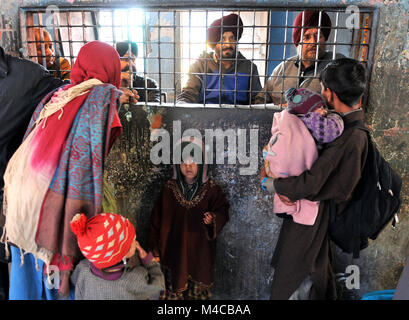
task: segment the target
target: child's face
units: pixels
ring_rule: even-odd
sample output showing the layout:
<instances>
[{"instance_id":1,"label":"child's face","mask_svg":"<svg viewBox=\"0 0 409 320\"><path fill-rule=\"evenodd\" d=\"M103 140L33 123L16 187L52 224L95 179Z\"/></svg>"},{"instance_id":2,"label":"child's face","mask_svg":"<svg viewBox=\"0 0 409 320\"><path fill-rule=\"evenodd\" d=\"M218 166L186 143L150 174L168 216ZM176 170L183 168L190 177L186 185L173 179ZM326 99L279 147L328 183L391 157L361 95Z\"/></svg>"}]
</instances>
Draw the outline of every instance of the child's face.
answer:
<instances>
[{"instance_id":1,"label":"child's face","mask_svg":"<svg viewBox=\"0 0 409 320\"><path fill-rule=\"evenodd\" d=\"M186 179L187 180L189 181L194 180L197 175L198 171L198 167L197 163L193 162L193 160L194 159L190 158L185 161L186 162L181 162L180 167L182 173Z\"/></svg>"},{"instance_id":2,"label":"child's face","mask_svg":"<svg viewBox=\"0 0 409 320\"><path fill-rule=\"evenodd\" d=\"M315 109L312 111L321 114L319 115L326 116L328 112L326 108L324 107L320 107Z\"/></svg>"}]
</instances>

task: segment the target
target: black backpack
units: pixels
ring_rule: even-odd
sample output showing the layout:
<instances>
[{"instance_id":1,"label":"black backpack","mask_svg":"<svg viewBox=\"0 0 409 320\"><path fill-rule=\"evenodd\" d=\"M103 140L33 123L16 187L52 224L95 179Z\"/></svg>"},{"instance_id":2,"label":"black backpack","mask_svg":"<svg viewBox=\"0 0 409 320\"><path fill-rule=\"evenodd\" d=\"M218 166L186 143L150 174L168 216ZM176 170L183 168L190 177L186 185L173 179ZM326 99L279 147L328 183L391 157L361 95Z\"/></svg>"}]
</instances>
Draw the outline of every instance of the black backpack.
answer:
<instances>
[{"instance_id":1,"label":"black backpack","mask_svg":"<svg viewBox=\"0 0 409 320\"><path fill-rule=\"evenodd\" d=\"M352 195L351 199L341 214L337 215L334 202L330 200L330 208L329 235L332 241L342 249L345 253L353 253L353 258L359 258L359 251L368 246L368 238L375 240L387 224L392 220L392 228L398 222L397 213L401 205L400 194L402 183L400 176L395 172L380 154L372 140L368 130L362 121L358 120L351 123L345 126L344 130L352 128L358 128L367 132L368 140L368 154L361 177Z\"/></svg>"}]
</instances>

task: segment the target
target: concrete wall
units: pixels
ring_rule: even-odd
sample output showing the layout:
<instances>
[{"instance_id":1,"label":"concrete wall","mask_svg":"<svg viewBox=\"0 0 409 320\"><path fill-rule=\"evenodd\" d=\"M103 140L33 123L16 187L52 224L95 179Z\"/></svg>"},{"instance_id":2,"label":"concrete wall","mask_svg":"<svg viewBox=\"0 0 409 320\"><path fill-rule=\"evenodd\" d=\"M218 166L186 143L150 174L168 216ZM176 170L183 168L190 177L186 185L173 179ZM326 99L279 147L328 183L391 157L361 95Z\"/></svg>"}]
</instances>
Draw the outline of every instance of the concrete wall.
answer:
<instances>
[{"instance_id":1,"label":"concrete wall","mask_svg":"<svg viewBox=\"0 0 409 320\"><path fill-rule=\"evenodd\" d=\"M317 0L303 1L299 0L289 1L206 1L206 7L215 6L225 7L238 5L248 7L282 5L344 7L349 4L371 6L379 10L379 16L368 104L367 119L380 150L403 178L402 205L399 228L394 231L388 228L361 253L361 258L353 262L361 268L361 293L374 290L395 288L409 251L408 189L409 164L407 160L409 148L408 121L409 40L408 35L409 1L374 0L362 1L321 1ZM281 221L271 213L270 206L272 198L258 189L257 175L244 176L238 174L239 166L225 164L211 168L214 178L221 185L231 204L230 221L219 238L215 272L215 284L214 293L216 298L237 299L268 299L271 279L269 264L278 235ZM123 117L124 133L108 159L107 168L109 180L114 185L121 212L131 218L136 224L138 234L143 244L151 208L161 185L172 174L168 166L155 166L149 161L150 141L149 120L153 113L161 113L167 129L171 131L173 120L181 120L183 130L189 128L258 129L259 149L267 141L273 111L221 110L150 108L132 107L133 118L128 123ZM67 1L40 1L28 0L10 1L0 0L0 28L4 33L1 44L9 52L17 53L16 41L19 37L18 6L57 4L70 5ZM201 1L149 1L150 4L166 5L165 10L174 5L185 5L188 9L197 6L205 7ZM75 1L74 4L107 3L112 1ZM130 3L123 1L115 1L120 4Z\"/></svg>"}]
</instances>

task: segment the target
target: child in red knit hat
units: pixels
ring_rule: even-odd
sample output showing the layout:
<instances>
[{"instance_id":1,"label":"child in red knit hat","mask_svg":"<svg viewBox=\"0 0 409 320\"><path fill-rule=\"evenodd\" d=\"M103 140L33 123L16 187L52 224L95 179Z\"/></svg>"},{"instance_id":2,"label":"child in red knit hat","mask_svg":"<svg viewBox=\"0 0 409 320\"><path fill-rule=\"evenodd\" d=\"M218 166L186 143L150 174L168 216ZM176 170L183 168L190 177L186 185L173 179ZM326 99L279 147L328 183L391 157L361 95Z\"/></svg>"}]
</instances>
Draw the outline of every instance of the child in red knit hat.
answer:
<instances>
[{"instance_id":1,"label":"child in red knit hat","mask_svg":"<svg viewBox=\"0 0 409 320\"><path fill-rule=\"evenodd\" d=\"M71 229L77 237L80 250L86 258L77 265L71 277L71 281L75 287L75 300L134 300L157 299L164 288L164 278L160 266L153 258L151 253L147 254L136 240L135 229L128 219L120 215L112 213L101 213L89 219L83 214L76 214L71 222ZM136 251L142 263L132 268L128 267L128 260L135 256Z\"/></svg>"}]
</instances>

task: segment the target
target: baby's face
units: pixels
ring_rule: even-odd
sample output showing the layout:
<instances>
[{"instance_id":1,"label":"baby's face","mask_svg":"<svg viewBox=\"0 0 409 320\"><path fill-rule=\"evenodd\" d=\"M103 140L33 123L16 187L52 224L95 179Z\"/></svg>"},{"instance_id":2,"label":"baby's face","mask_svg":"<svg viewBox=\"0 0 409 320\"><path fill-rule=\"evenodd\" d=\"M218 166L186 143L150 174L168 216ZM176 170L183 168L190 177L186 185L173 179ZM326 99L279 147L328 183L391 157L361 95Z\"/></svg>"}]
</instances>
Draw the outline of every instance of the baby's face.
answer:
<instances>
[{"instance_id":1,"label":"baby's face","mask_svg":"<svg viewBox=\"0 0 409 320\"><path fill-rule=\"evenodd\" d=\"M319 115L326 116L328 112L326 108L324 107L320 107L315 109L312 111L321 114Z\"/></svg>"}]
</instances>

